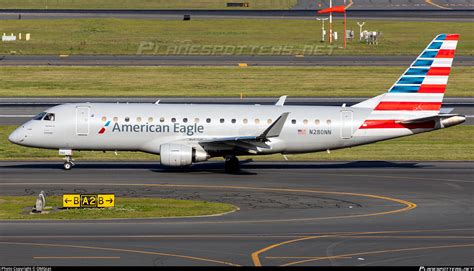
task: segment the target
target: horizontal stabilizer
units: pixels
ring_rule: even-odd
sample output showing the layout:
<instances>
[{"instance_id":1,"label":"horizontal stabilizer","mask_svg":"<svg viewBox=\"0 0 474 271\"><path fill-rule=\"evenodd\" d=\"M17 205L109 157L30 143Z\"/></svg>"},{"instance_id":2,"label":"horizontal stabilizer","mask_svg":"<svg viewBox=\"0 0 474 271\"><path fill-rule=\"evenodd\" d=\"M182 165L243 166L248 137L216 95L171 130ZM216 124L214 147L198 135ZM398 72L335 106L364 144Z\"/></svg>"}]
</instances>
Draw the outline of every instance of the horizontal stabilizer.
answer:
<instances>
[{"instance_id":1,"label":"horizontal stabilizer","mask_svg":"<svg viewBox=\"0 0 474 271\"><path fill-rule=\"evenodd\" d=\"M440 114L438 115L420 118L405 120L398 121L395 123L406 124L412 124L423 123L431 121L440 122L442 125L442 127L447 127L452 126L463 123L466 119L466 117L462 115L454 114Z\"/></svg>"}]
</instances>

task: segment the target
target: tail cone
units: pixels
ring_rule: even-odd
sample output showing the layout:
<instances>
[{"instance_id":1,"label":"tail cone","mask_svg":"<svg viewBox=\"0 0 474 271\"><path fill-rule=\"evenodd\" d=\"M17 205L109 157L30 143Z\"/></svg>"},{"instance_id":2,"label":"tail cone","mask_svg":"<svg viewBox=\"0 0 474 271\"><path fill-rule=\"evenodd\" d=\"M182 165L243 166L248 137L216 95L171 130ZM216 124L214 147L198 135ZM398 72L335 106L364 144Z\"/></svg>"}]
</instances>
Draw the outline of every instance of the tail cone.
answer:
<instances>
[{"instance_id":1,"label":"tail cone","mask_svg":"<svg viewBox=\"0 0 474 271\"><path fill-rule=\"evenodd\" d=\"M457 125L462 123L465 122L466 118L467 117L463 116L459 115L460 116L454 116L441 120L441 123L444 128Z\"/></svg>"}]
</instances>

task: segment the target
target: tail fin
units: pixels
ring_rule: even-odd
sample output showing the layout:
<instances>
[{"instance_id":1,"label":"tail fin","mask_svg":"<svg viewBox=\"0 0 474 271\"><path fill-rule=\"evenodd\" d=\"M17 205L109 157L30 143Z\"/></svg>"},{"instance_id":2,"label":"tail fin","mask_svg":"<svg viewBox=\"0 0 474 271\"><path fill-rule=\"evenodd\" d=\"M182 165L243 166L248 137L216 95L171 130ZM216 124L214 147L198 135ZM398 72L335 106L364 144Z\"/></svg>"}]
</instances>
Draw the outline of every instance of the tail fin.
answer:
<instances>
[{"instance_id":1,"label":"tail fin","mask_svg":"<svg viewBox=\"0 0 474 271\"><path fill-rule=\"evenodd\" d=\"M424 116L437 115L440 110L455 52L459 36L458 34L440 34L433 40L389 90L384 94L378 96L355 105L353 107L359 107L372 108L373 110L369 119L397 120L423 117Z\"/></svg>"}]
</instances>

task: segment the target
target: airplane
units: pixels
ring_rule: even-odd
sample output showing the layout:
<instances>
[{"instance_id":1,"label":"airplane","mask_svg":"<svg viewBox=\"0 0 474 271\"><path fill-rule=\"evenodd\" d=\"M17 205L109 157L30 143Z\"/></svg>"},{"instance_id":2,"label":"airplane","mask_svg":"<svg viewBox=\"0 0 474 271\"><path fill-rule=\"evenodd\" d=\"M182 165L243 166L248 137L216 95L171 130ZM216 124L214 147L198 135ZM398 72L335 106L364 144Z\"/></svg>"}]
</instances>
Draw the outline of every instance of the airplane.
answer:
<instances>
[{"instance_id":1,"label":"airplane","mask_svg":"<svg viewBox=\"0 0 474 271\"><path fill-rule=\"evenodd\" d=\"M216 157L224 157L226 172L235 173L240 169L239 156L255 155L307 153L347 148L445 128L465 122L465 116L451 113L441 107L459 36L458 34L438 34L397 81L384 93L351 106L295 106L285 105L286 96L282 96L275 105L211 104L175 104L151 103L75 103L58 105L38 114L31 120L20 126L9 135L9 140L13 143L24 146L59 150L59 154L65 157L64 169L69 170L75 165L72 158L73 150L128 151L137 151L160 155L161 166L170 167L184 167Z\"/></svg>"}]
</instances>

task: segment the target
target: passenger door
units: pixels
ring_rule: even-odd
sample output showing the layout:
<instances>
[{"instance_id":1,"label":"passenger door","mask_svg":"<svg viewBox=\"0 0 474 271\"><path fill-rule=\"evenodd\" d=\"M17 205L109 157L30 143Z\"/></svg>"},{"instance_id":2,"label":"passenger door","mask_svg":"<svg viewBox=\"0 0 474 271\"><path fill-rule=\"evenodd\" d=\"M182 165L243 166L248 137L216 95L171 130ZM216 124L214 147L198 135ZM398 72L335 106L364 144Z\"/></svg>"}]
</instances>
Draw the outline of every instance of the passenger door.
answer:
<instances>
[{"instance_id":1,"label":"passenger door","mask_svg":"<svg viewBox=\"0 0 474 271\"><path fill-rule=\"evenodd\" d=\"M76 134L79 136L87 136L89 133L89 125L90 125L89 121L90 111L90 107L81 106L77 106L79 107L76 107Z\"/></svg>"},{"instance_id":2,"label":"passenger door","mask_svg":"<svg viewBox=\"0 0 474 271\"><path fill-rule=\"evenodd\" d=\"M341 115L341 138L344 139L349 139L352 137L353 131L353 112L349 110L342 110L340 111Z\"/></svg>"}]
</instances>

